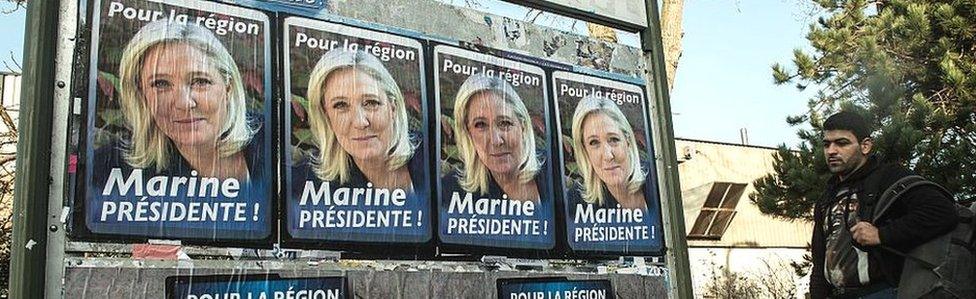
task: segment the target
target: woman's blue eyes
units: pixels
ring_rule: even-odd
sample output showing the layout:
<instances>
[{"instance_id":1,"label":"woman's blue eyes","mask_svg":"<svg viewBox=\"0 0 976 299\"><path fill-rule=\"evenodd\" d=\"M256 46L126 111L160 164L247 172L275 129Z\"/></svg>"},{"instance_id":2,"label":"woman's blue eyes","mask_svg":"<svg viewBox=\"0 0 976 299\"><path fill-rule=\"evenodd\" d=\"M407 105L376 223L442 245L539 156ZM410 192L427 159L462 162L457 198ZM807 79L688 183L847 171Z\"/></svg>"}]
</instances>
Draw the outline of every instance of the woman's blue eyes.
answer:
<instances>
[{"instance_id":1,"label":"woman's blue eyes","mask_svg":"<svg viewBox=\"0 0 976 299\"><path fill-rule=\"evenodd\" d=\"M190 86L196 88L200 88L209 86L214 84L214 81L209 78L200 77L196 78L192 78L190 81ZM174 87L174 83L168 80L164 79L156 79L150 81L149 86L156 89L166 89Z\"/></svg>"},{"instance_id":2,"label":"woman's blue eyes","mask_svg":"<svg viewBox=\"0 0 976 299\"><path fill-rule=\"evenodd\" d=\"M623 141L620 137L612 136L606 139L607 143L615 146L619 144ZM590 139L587 143L587 145L592 146L597 146L601 143L599 139L593 138L595 139Z\"/></svg>"},{"instance_id":3,"label":"woman's blue eyes","mask_svg":"<svg viewBox=\"0 0 976 299\"><path fill-rule=\"evenodd\" d=\"M191 81L191 85L197 87L208 86L213 84L213 81L208 78L204 78L200 77L201 78L193 78Z\"/></svg>"},{"instance_id":4,"label":"woman's blue eyes","mask_svg":"<svg viewBox=\"0 0 976 299\"><path fill-rule=\"evenodd\" d=\"M374 99L368 99L363 102L363 106L368 108L377 107L381 106L383 103L378 100Z\"/></svg>"},{"instance_id":5,"label":"woman's blue eyes","mask_svg":"<svg viewBox=\"0 0 976 299\"><path fill-rule=\"evenodd\" d=\"M512 127L515 125L514 122L507 120L503 120L498 122L499 127L503 129L507 129Z\"/></svg>"},{"instance_id":6,"label":"woman's blue eyes","mask_svg":"<svg viewBox=\"0 0 976 299\"><path fill-rule=\"evenodd\" d=\"M168 88L172 86L172 85L169 81L165 80L158 79L156 80L152 80L149 85L154 88L159 89Z\"/></svg>"},{"instance_id":7,"label":"woman's blue eyes","mask_svg":"<svg viewBox=\"0 0 976 299\"><path fill-rule=\"evenodd\" d=\"M364 99L361 104L366 110L373 110L383 105L384 103L377 99ZM337 101L332 104L333 109L341 110L348 109L351 105L345 101Z\"/></svg>"},{"instance_id":8,"label":"woman's blue eyes","mask_svg":"<svg viewBox=\"0 0 976 299\"><path fill-rule=\"evenodd\" d=\"M501 120L496 122L496 126L502 131L506 131L510 129L516 125L516 123L512 121L508 120ZM486 129L490 126L488 122L479 120L472 123L472 127L478 129Z\"/></svg>"}]
</instances>

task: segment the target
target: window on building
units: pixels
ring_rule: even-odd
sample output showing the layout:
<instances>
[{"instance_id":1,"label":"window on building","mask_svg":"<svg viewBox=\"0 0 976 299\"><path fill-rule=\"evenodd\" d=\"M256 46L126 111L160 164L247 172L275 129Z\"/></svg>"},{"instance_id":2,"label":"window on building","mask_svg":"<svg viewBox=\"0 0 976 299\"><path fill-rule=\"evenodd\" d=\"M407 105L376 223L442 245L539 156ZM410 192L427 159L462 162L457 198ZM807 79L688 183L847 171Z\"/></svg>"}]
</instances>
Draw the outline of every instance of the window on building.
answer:
<instances>
[{"instance_id":1,"label":"window on building","mask_svg":"<svg viewBox=\"0 0 976 299\"><path fill-rule=\"evenodd\" d=\"M696 220L688 237L692 239L721 239L736 213L735 208L745 189L746 184L722 182L714 182L712 187Z\"/></svg>"}]
</instances>

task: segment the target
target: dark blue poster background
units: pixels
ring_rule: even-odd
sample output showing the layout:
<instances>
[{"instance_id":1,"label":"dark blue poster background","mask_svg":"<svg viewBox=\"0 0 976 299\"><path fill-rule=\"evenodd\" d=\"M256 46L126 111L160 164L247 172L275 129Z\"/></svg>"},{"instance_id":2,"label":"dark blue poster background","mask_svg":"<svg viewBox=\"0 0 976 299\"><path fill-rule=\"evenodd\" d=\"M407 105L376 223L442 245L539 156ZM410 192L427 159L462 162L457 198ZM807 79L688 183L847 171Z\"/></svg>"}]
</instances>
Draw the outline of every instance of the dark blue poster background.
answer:
<instances>
[{"instance_id":1,"label":"dark blue poster background","mask_svg":"<svg viewBox=\"0 0 976 299\"><path fill-rule=\"evenodd\" d=\"M284 25L285 92L290 100L285 105L287 142L285 151L287 234L301 242L327 241L392 243L425 243L432 238L431 204L427 136L427 107L422 44L415 39L333 23L289 16Z\"/></svg>"},{"instance_id":2,"label":"dark blue poster background","mask_svg":"<svg viewBox=\"0 0 976 299\"><path fill-rule=\"evenodd\" d=\"M344 277L281 278L274 275L213 275L209 276L182 276L168 277L166 283L167 299L267 299L290 298L325 299L343 299L348 297Z\"/></svg>"},{"instance_id":3,"label":"dark blue poster background","mask_svg":"<svg viewBox=\"0 0 976 299\"><path fill-rule=\"evenodd\" d=\"M499 279L497 282L497 289L498 299L614 299L615 295L610 280L570 280L559 278L547 278L543 279Z\"/></svg>"},{"instance_id":4,"label":"dark blue poster background","mask_svg":"<svg viewBox=\"0 0 976 299\"><path fill-rule=\"evenodd\" d=\"M446 244L499 248L530 249L552 249L555 244L554 201L551 176L552 161L549 149L552 131L548 126L550 117L545 92L547 84L543 70L536 66L448 46L439 45L434 48L438 138L439 237Z\"/></svg>"},{"instance_id":5,"label":"dark blue poster background","mask_svg":"<svg viewBox=\"0 0 976 299\"><path fill-rule=\"evenodd\" d=\"M271 152L271 65L269 18L260 11L206 1L172 1L99 0L94 3L86 130L84 172L85 176L84 228L97 235L199 240L260 240L271 235L273 160Z\"/></svg>"},{"instance_id":6,"label":"dark blue poster background","mask_svg":"<svg viewBox=\"0 0 976 299\"><path fill-rule=\"evenodd\" d=\"M651 133L643 90L641 86L588 75L557 71L553 75L553 88L558 118L562 166L561 173L568 244L572 250L616 254L659 254L663 245L660 205Z\"/></svg>"}]
</instances>

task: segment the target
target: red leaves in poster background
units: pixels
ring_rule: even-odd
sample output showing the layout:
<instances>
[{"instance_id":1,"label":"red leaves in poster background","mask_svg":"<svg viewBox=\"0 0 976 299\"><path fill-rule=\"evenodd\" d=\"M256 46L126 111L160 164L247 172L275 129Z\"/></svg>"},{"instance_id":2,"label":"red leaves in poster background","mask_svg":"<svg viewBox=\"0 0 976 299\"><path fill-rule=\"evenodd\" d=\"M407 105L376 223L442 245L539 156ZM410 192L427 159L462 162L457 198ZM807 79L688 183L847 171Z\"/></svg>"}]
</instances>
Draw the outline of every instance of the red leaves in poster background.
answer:
<instances>
[{"instance_id":1,"label":"red leaves in poster background","mask_svg":"<svg viewBox=\"0 0 976 299\"><path fill-rule=\"evenodd\" d=\"M113 83L108 80L105 76L101 75L97 77L97 85L100 91L105 95L111 100L115 98L114 97L115 87Z\"/></svg>"},{"instance_id":2,"label":"red leaves in poster background","mask_svg":"<svg viewBox=\"0 0 976 299\"><path fill-rule=\"evenodd\" d=\"M298 117L299 121L303 122L307 122L307 116L306 111L304 105L300 102L298 98L293 96L291 101L290 101L292 108L293 113Z\"/></svg>"},{"instance_id":3,"label":"red leaves in poster background","mask_svg":"<svg viewBox=\"0 0 976 299\"><path fill-rule=\"evenodd\" d=\"M421 113L421 108L420 97L418 93L413 91L406 91L408 92L403 92L404 100L407 109L414 111L417 113Z\"/></svg>"},{"instance_id":4,"label":"red leaves in poster background","mask_svg":"<svg viewBox=\"0 0 976 299\"><path fill-rule=\"evenodd\" d=\"M261 75L253 71L246 71L242 76L243 83L246 89L253 90L262 95L264 94L264 89L262 77Z\"/></svg>"},{"instance_id":5,"label":"red leaves in poster background","mask_svg":"<svg viewBox=\"0 0 976 299\"><path fill-rule=\"evenodd\" d=\"M440 115L441 121L441 128L444 141L450 142L454 143L454 137L452 125L452 121L450 117L446 115Z\"/></svg>"},{"instance_id":6,"label":"red leaves in poster background","mask_svg":"<svg viewBox=\"0 0 976 299\"><path fill-rule=\"evenodd\" d=\"M647 148L648 145L646 143L646 138L645 134L643 130L635 130L635 135L636 141L639 145L638 148L644 147L642 148Z\"/></svg>"},{"instance_id":7,"label":"red leaves in poster background","mask_svg":"<svg viewBox=\"0 0 976 299\"><path fill-rule=\"evenodd\" d=\"M541 115L534 115L532 116L531 117L531 122L534 130L541 133L546 131L545 121L542 117Z\"/></svg>"},{"instance_id":8,"label":"red leaves in poster background","mask_svg":"<svg viewBox=\"0 0 976 299\"><path fill-rule=\"evenodd\" d=\"M572 141L568 136L563 135L563 138L561 138L562 142L562 146L566 161L575 161L575 153L573 148Z\"/></svg>"}]
</instances>

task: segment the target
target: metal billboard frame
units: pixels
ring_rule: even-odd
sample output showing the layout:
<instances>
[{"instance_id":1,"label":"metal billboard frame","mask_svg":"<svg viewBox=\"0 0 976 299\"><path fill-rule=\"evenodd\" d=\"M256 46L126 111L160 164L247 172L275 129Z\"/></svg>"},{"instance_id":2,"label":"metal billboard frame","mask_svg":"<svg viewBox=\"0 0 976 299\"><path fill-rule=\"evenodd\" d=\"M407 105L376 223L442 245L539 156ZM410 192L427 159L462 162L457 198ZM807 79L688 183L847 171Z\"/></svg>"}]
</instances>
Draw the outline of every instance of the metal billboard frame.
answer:
<instances>
[{"instance_id":1,"label":"metal billboard frame","mask_svg":"<svg viewBox=\"0 0 976 299\"><path fill-rule=\"evenodd\" d=\"M87 13L85 7L79 7L79 1L29 1L27 12L26 36L32 37L25 42L25 61L20 120L21 136L17 151L18 169L14 199L14 230L12 246L10 294L12 298L63 298L66 239L63 205L68 161L67 153L68 121L79 107L81 99L73 98L70 92L79 18ZM657 0L645 0L647 28L629 22L544 1L532 0L504 0L513 3L641 34L641 60L648 68L643 71L644 82L652 82L653 89L647 88L647 96L656 99L650 108L655 133L656 165L659 170L666 244L669 292L671 298L688 298L692 296L688 257L670 106L665 69Z\"/></svg>"}]
</instances>

